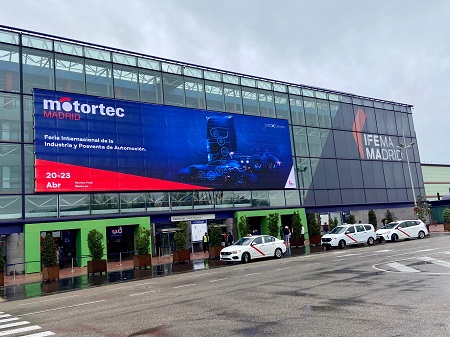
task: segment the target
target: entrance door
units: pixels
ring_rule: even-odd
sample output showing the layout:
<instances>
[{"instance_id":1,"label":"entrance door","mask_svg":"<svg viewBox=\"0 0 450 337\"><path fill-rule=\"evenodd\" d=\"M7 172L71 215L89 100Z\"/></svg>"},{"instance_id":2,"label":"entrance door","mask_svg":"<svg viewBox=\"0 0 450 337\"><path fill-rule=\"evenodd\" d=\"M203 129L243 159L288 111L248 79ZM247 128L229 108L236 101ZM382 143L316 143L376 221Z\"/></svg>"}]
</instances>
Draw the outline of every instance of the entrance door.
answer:
<instances>
[{"instance_id":1,"label":"entrance door","mask_svg":"<svg viewBox=\"0 0 450 337\"><path fill-rule=\"evenodd\" d=\"M176 228L169 227L156 225L154 243L155 241L155 249L154 254L158 256L170 256L173 252L174 248L174 233L176 232Z\"/></svg>"}]
</instances>

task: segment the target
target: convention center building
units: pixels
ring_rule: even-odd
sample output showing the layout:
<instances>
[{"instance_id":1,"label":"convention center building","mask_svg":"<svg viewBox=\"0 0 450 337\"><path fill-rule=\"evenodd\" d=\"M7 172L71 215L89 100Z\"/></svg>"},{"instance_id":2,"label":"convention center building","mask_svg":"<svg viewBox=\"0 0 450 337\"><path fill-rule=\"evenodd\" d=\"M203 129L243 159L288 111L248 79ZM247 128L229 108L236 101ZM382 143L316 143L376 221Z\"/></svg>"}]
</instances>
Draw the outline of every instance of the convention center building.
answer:
<instances>
[{"instance_id":1,"label":"convention center building","mask_svg":"<svg viewBox=\"0 0 450 337\"><path fill-rule=\"evenodd\" d=\"M153 255L169 255L173 249L173 237L178 221L190 223L190 246L195 250L200 232L213 222L237 236L237 219L246 216L252 229L267 234L267 215L275 212L279 214L281 224L289 224L293 213L298 211L305 225L307 212L345 214L365 214L372 208L381 214L388 209L413 216L414 196L425 195L411 105L300 84L291 83L192 64L6 26L0 26L0 247L10 269L20 272L40 272L40 245L46 233L52 233L56 243L79 265L85 265L88 255L86 240L88 231L96 227L103 235L107 256L133 254L136 229L141 226L151 229Z\"/></svg>"}]
</instances>

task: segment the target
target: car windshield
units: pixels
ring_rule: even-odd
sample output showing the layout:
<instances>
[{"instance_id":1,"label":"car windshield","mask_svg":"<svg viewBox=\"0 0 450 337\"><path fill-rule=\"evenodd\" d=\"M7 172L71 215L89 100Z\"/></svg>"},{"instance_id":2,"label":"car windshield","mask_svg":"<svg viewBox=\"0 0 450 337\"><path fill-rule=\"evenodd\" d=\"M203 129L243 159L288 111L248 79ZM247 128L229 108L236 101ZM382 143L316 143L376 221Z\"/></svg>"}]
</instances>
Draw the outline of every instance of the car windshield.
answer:
<instances>
[{"instance_id":1,"label":"car windshield","mask_svg":"<svg viewBox=\"0 0 450 337\"><path fill-rule=\"evenodd\" d=\"M331 234L340 234L345 232L346 228L347 227L338 226L334 228L330 233Z\"/></svg>"},{"instance_id":2,"label":"car windshield","mask_svg":"<svg viewBox=\"0 0 450 337\"><path fill-rule=\"evenodd\" d=\"M249 245L253 238L251 237L244 237L242 238L237 241L232 244L234 245L240 245L244 246Z\"/></svg>"},{"instance_id":3,"label":"car windshield","mask_svg":"<svg viewBox=\"0 0 450 337\"><path fill-rule=\"evenodd\" d=\"M387 224L384 226L380 228L382 229L391 229L397 225L399 223L395 222L392 222Z\"/></svg>"}]
</instances>

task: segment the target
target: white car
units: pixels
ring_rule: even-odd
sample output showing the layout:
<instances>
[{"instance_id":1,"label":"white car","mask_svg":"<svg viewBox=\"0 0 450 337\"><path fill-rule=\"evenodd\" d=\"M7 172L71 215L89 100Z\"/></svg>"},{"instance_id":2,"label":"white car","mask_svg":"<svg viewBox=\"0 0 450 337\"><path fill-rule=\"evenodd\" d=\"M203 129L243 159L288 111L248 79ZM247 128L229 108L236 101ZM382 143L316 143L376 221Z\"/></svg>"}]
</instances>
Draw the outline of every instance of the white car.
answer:
<instances>
[{"instance_id":1,"label":"white car","mask_svg":"<svg viewBox=\"0 0 450 337\"><path fill-rule=\"evenodd\" d=\"M239 261L246 263L253 259L269 257L281 258L286 250L285 242L270 235L256 235L254 236L250 236L244 237L235 242L230 246L223 248L220 253L220 261Z\"/></svg>"},{"instance_id":2,"label":"white car","mask_svg":"<svg viewBox=\"0 0 450 337\"><path fill-rule=\"evenodd\" d=\"M336 227L328 234L323 235L321 241L322 246L327 247L337 246L340 248L345 248L346 245L361 244L367 243L369 245L373 245L376 238L376 234L373 225L369 224L344 224Z\"/></svg>"},{"instance_id":3,"label":"white car","mask_svg":"<svg viewBox=\"0 0 450 337\"><path fill-rule=\"evenodd\" d=\"M393 222L387 224L376 231L378 241L390 241L394 242L403 239L416 238L423 239L428 233L426 225L420 220L401 220Z\"/></svg>"}]
</instances>

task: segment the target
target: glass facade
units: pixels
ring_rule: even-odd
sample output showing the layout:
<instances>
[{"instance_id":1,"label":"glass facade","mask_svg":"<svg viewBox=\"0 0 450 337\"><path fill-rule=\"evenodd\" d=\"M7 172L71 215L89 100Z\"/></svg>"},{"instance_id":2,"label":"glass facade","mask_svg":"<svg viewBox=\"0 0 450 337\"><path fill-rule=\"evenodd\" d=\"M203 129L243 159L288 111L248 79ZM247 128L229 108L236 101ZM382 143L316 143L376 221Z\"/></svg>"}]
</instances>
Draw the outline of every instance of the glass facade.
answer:
<instances>
[{"instance_id":1,"label":"glass facade","mask_svg":"<svg viewBox=\"0 0 450 337\"><path fill-rule=\"evenodd\" d=\"M425 195L417 145L403 150L397 147L400 143L417 144L410 105L354 96L349 94L241 75L133 53L120 52L110 48L76 43L62 39L53 40L38 34L29 35L25 32L0 29L0 220L57 217L138 212L164 212L209 209L224 209L262 207L311 207L332 206L343 210L350 205L363 205L391 203L412 203L413 199L405 151L407 151L416 195ZM170 191L131 193L68 194L34 194L33 116L32 93L34 88L39 88L129 100L289 120L297 189L293 190L174 192Z\"/></svg>"}]
</instances>

